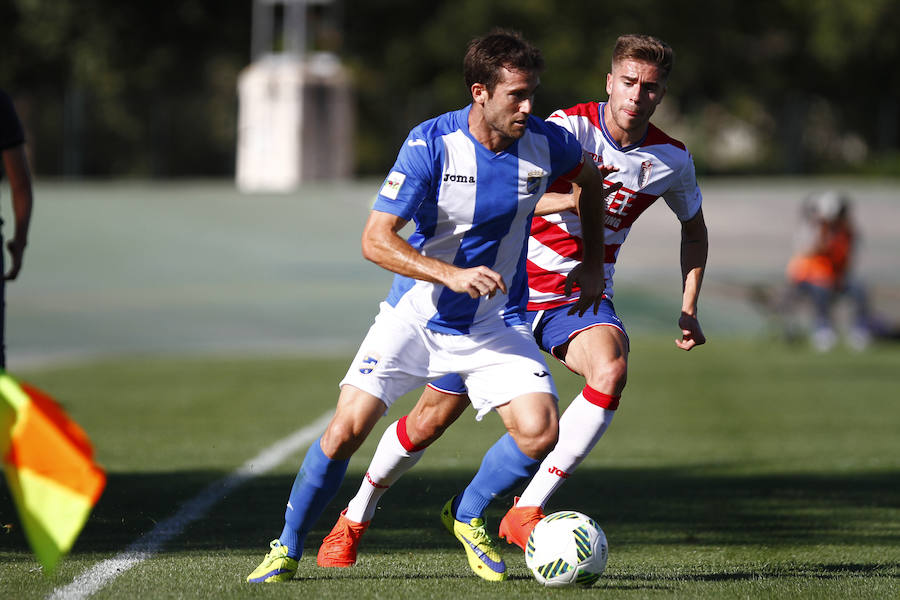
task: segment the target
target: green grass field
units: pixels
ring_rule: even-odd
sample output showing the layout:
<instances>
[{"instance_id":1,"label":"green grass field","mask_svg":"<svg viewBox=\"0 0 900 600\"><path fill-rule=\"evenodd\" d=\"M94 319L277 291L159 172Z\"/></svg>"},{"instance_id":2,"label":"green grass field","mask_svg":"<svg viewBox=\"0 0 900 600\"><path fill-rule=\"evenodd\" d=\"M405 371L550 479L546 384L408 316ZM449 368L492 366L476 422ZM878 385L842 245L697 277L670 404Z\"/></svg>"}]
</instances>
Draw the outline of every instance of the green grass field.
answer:
<instances>
[{"instance_id":1,"label":"green grass field","mask_svg":"<svg viewBox=\"0 0 900 600\"><path fill-rule=\"evenodd\" d=\"M140 564L112 579L94 594L94 598L543 598L554 596L621 598L900 598L900 388L900 347L879 346L859 355L842 350L825 355L760 341L719 340L689 353L677 351L669 338L645 335L634 339L628 389L614 424L588 460L552 500L548 510L571 508L590 514L603 525L611 546L606 574L592 590L545 590L532 579L520 552L506 551L512 580L490 585L470 573L459 545L442 529L437 515L442 504L468 482L483 453L502 431L495 415L478 424L469 411L387 495L362 545L359 564L351 570L324 570L314 565L316 547L356 488L383 427L409 409L414 398L402 399L351 463L346 483L309 539L297 579L288 584L251 586L243 581L281 529L284 504L303 451L275 469L226 494L208 512ZM114 557L177 511L181 505L271 444L331 409L348 357L127 359L31 370L21 376L54 395L94 439L98 461L108 470L109 484L75 547L52 577L44 577L27 549L5 486L0 488L0 518L10 531L0 535L0 598L44 598L98 562ZM554 367L564 406L579 388L579 378ZM494 531L509 501L491 506L487 517Z\"/></svg>"}]
</instances>

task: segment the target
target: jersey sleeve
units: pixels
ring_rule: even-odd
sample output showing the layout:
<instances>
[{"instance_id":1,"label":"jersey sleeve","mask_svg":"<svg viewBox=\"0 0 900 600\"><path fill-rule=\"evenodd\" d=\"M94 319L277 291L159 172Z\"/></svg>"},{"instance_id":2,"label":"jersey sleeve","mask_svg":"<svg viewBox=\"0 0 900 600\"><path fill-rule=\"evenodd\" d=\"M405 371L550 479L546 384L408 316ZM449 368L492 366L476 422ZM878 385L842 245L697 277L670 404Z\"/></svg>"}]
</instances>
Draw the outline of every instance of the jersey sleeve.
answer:
<instances>
[{"instance_id":1,"label":"jersey sleeve","mask_svg":"<svg viewBox=\"0 0 900 600\"><path fill-rule=\"evenodd\" d=\"M8 95L0 89L0 150L4 150L20 145L24 143L24 131L13 104Z\"/></svg>"},{"instance_id":2,"label":"jersey sleeve","mask_svg":"<svg viewBox=\"0 0 900 600\"><path fill-rule=\"evenodd\" d=\"M576 133L567 113L562 108L555 111L547 118L547 122L552 123L565 129L571 133L575 134Z\"/></svg>"},{"instance_id":3,"label":"jersey sleeve","mask_svg":"<svg viewBox=\"0 0 900 600\"><path fill-rule=\"evenodd\" d=\"M557 119L548 120L544 122L547 124L547 134L551 144L551 151L553 175L553 179L561 178L570 181L576 177L583 166L584 158L582 146L575 136L567 129L557 123Z\"/></svg>"},{"instance_id":4,"label":"jersey sleeve","mask_svg":"<svg viewBox=\"0 0 900 600\"><path fill-rule=\"evenodd\" d=\"M558 126L568 131L574 135L575 133L573 126L566 113L563 109L558 109L547 118L547 122ZM558 176L550 185L547 190L548 192L567 193L572 193L572 185L569 180L560 176Z\"/></svg>"},{"instance_id":5,"label":"jersey sleeve","mask_svg":"<svg viewBox=\"0 0 900 600\"><path fill-rule=\"evenodd\" d=\"M690 220L696 215L702 204L702 195L696 180L695 168L691 155L686 152L686 158L674 184L663 195L664 201L682 222Z\"/></svg>"},{"instance_id":6,"label":"jersey sleeve","mask_svg":"<svg viewBox=\"0 0 900 600\"><path fill-rule=\"evenodd\" d=\"M433 163L436 150L433 146L440 141L425 135L418 126L410 132L399 151L397 159L383 183L373 205L374 210L393 214L409 221L424 200L432 191L433 183Z\"/></svg>"}]
</instances>

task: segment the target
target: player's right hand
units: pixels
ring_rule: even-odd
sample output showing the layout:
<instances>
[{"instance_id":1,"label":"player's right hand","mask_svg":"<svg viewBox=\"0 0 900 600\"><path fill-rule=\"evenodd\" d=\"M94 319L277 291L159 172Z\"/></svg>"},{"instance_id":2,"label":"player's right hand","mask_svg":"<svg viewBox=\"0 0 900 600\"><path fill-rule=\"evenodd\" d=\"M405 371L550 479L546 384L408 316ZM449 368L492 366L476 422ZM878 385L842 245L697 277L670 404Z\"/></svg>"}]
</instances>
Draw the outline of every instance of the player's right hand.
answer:
<instances>
[{"instance_id":1,"label":"player's right hand","mask_svg":"<svg viewBox=\"0 0 900 600\"><path fill-rule=\"evenodd\" d=\"M485 266L477 266L456 271L452 278L446 285L455 292L468 294L473 299L485 296L492 298L499 291L507 294L507 286L501 275Z\"/></svg>"},{"instance_id":2,"label":"player's right hand","mask_svg":"<svg viewBox=\"0 0 900 600\"><path fill-rule=\"evenodd\" d=\"M564 294L571 296L576 285L579 289L579 297L566 314L572 315L577 313L581 317L589 309L593 308L593 313L597 314L605 289L604 269L592 273L585 263L579 263L569 273L565 281Z\"/></svg>"}]
</instances>

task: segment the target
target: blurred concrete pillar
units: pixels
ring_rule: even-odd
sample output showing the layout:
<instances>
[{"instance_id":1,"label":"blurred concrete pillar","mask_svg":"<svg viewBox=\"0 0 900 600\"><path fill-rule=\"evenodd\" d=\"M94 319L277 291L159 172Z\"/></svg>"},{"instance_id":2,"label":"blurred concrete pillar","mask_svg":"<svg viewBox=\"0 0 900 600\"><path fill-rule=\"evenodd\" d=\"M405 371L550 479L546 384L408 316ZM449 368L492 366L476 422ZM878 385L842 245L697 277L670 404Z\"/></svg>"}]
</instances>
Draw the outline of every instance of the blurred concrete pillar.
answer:
<instances>
[{"instance_id":1,"label":"blurred concrete pillar","mask_svg":"<svg viewBox=\"0 0 900 600\"><path fill-rule=\"evenodd\" d=\"M345 178L351 176L353 167L352 137L354 129L354 114L350 81L346 71L335 54L328 52L306 53L306 9L310 4L328 5L331 0L255 0L253 15L252 63L239 75L238 86L239 103L236 176L237 186L244 191L292 191L303 181ZM282 51L274 52L275 40L279 41ZM275 8L282 8L279 19Z\"/></svg>"},{"instance_id":2,"label":"blurred concrete pillar","mask_svg":"<svg viewBox=\"0 0 900 600\"><path fill-rule=\"evenodd\" d=\"M238 187L244 191L291 191L303 181L346 178L352 174L352 136L354 125L351 88L345 70L333 54L320 53L303 57L288 54L268 55L250 65L240 74L238 82L239 103L236 177Z\"/></svg>"}]
</instances>

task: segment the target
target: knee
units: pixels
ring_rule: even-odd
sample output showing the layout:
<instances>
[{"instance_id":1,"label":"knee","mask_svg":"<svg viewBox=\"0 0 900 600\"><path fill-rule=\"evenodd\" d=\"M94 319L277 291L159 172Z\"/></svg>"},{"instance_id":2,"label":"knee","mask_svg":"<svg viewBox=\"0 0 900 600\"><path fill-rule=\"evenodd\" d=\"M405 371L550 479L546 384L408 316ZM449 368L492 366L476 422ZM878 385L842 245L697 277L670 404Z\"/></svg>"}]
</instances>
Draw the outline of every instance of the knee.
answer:
<instances>
[{"instance_id":1,"label":"knee","mask_svg":"<svg viewBox=\"0 0 900 600\"><path fill-rule=\"evenodd\" d=\"M413 419L411 414L406 420L407 434L411 443L418 447L424 447L429 445L440 437L449 426L450 423L446 423L437 414L431 413L424 413Z\"/></svg>"},{"instance_id":2,"label":"knee","mask_svg":"<svg viewBox=\"0 0 900 600\"><path fill-rule=\"evenodd\" d=\"M426 447L440 437L443 433L464 411L469 404L468 397L464 395L460 396L438 392L427 388L419 402L405 418L406 434L413 445L419 447Z\"/></svg>"},{"instance_id":3,"label":"knee","mask_svg":"<svg viewBox=\"0 0 900 600\"><path fill-rule=\"evenodd\" d=\"M335 459L345 459L350 457L357 450L364 440L365 434L353 425L353 423L343 420L334 419L328 426L322 436L320 443L323 453L330 458Z\"/></svg>"},{"instance_id":4,"label":"knee","mask_svg":"<svg viewBox=\"0 0 900 600\"><path fill-rule=\"evenodd\" d=\"M522 452L531 458L536 459L541 459L547 455L553 449L557 442L559 433L558 422L555 418L546 422L542 426L524 429L519 429L514 437L517 445Z\"/></svg>"},{"instance_id":5,"label":"knee","mask_svg":"<svg viewBox=\"0 0 900 600\"><path fill-rule=\"evenodd\" d=\"M595 390L612 395L620 395L624 389L627 381L627 360L624 356L620 356L612 360L605 361L601 364L596 365L592 365L591 372L586 375L586 383Z\"/></svg>"}]
</instances>

